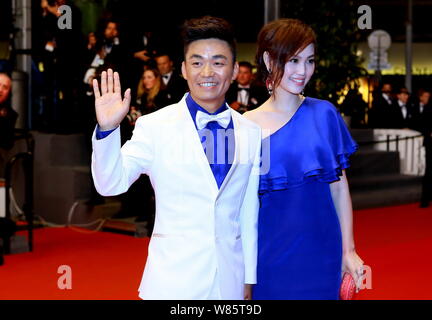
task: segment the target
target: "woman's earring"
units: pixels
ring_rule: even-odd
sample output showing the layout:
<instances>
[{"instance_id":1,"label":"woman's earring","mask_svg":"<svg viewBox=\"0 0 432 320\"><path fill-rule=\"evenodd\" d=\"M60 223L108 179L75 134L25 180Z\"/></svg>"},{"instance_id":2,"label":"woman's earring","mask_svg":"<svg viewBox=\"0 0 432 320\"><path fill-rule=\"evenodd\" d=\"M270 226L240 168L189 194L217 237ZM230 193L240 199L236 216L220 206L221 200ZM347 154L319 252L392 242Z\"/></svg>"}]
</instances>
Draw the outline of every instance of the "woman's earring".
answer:
<instances>
[{"instance_id":1,"label":"woman's earring","mask_svg":"<svg viewBox=\"0 0 432 320\"><path fill-rule=\"evenodd\" d=\"M268 78L266 81L266 87L268 91L269 95L272 95L273 91L273 88L271 80Z\"/></svg>"},{"instance_id":2,"label":"woman's earring","mask_svg":"<svg viewBox=\"0 0 432 320\"><path fill-rule=\"evenodd\" d=\"M266 82L265 82L267 90L268 90L269 95L272 95L273 91L273 87L272 82L270 79L271 69L267 70L269 71L269 76L267 78Z\"/></svg>"}]
</instances>

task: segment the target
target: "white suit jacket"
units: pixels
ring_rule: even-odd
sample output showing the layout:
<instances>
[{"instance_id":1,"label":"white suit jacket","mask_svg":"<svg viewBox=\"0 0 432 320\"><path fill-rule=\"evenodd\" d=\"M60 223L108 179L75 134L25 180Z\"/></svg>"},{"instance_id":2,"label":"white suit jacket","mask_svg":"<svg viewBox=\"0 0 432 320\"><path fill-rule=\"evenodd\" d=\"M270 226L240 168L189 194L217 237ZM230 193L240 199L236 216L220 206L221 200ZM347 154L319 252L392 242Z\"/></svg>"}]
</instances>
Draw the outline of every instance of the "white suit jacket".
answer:
<instances>
[{"instance_id":1,"label":"white suit jacket","mask_svg":"<svg viewBox=\"0 0 432 320\"><path fill-rule=\"evenodd\" d=\"M256 284L257 244L258 192L261 139L261 131L258 126L231 109L235 136L235 153L233 163L219 190L186 104L185 97L178 103L168 106L156 112L141 117L137 120L132 137L121 149L119 127L107 137L99 140L93 134L92 175L98 192L106 197L126 192L132 183L143 173L149 176L155 192L156 204L156 213L154 229L149 245L147 261L139 290L141 299L207 299L216 276L222 299L243 299L244 283Z\"/></svg>"}]
</instances>

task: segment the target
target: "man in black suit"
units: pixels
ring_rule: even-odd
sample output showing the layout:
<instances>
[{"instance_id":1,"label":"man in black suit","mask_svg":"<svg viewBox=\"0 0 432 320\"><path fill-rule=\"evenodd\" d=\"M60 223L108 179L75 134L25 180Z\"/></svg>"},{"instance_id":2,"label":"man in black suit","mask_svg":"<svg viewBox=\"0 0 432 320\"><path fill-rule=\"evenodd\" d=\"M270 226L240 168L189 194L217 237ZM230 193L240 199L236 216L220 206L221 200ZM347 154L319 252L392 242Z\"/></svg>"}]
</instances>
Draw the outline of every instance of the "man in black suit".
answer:
<instances>
[{"instance_id":1,"label":"man in black suit","mask_svg":"<svg viewBox=\"0 0 432 320\"><path fill-rule=\"evenodd\" d=\"M384 83L381 88L374 96L372 104L372 107L369 112L369 118L368 123L371 128L390 128L391 126L390 120L390 116L389 116L393 102L392 93L392 85L389 83Z\"/></svg>"},{"instance_id":2,"label":"man in black suit","mask_svg":"<svg viewBox=\"0 0 432 320\"><path fill-rule=\"evenodd\" d=\"M414 129L421 132L424 138L423 145L425 148L425 161L426 163L425 172L422 183L422 191L420 207L425 208L429 206L429 203L432 198L432 104L430 100L431 93L427 90L421 89L418 94L418 102L415 107Z\"/></svg>"},{"instance_id":3,"label":"man in black suit","mask_svg":"<svg viewBox=\"0 0 432 320\"><path fill-rule=\"evenodd\" d=\"M144 66L153 67L152 63L152 59L156 53L156 48L154 37L152 31L144 31L139 34L134 41L133 56L136 61L140 61L141 65L140 71L144 70Z\"/></svg>"},{"instance_id":4,"label":"man in black suit","mask_svg":"<svg viewBox=\"0 0 432 320\"><path fill-rule=\"evenodd\" d=\"M168 54L164 53L158 53L155 57L156 64L159 71L162 77L163 87L166 91L168 100L167 105L179 102L183 96L188 90L187 83L180 74L176 72L173 68L174 64L172 60Z\"/></svg>"},{"instance_id":5,"label":"man in black suit","mask_svg":"<svg viewBox=\"0 0 432 320\"><path fill-rule=\"evenodd\" d=\"M427 90L424 89L420 89L416 98L413 102L413 113L414 129L420 131L422 131L418 128L425 124L424 123L425 117L429 116L428 115L429 110L430 98L431 93Z\"/></svg>"},{"instance_id":6,"label":"man in black suit","mask_svg":"<svg viewBox=\"0 0 432 320\"><path fill-rule=\"evenodd\" d=\"M130 68L132 61L132 57L129 55L125 45L121 40L120 33L120 23L114 20L110 19L105 22L102 30L97 35L96 45L88 50L87 51L85 59L85 70L84 81L87 85L91 85L92 80L98 68L108 69L108 67L118 70L123 74L122 83L124 82L126 88L131 87L135 87L136 83L132 82L134 71ZM89 92L93 92L92 88L90 88Z\"/></svg>"},{"instance_id":7,"label":"man in black suit","mask_svg":"<svg viewBox=\"0 0 432 320\"><path fill-rule=\"evenodd\" d=\"M415 108L409 99L410 95L409 91L403 87L398 90L396 95L397 99L393 103L391 107L390 120L391 128L412 128L415 126L414 122Z\"/></svg>"},{"instance_id":8,"label":"man in black suit","mask_svg":"<svg viewBox=\"0 0 432 320\"><path fill-rule=\"evenodd\" d=\"M227 103L234 109L241 113L251 110L256 108L262 104L267 100L269 96L266 88L255 83L253 83L253 78L252 65L248 62L241 61L243 62L239 62L239 70L237 78L231 85L227 93L226 98Z\"/></svg>"},{"instance_id":9,"label":"man in black suit","mask_svg":"<svg viewBox=\"0 0 432 320\"><path fill-rule=\"evenodd\" d=\"M47 1L40 1L42 17L37 19L39 28L35 28L32 37L32 59L35 67L32 72L32 86L33 96L38 98L33 100L33 113L32 125L39 130L60 133L70 133L75 131L79 107L77 100L78 90L76 85L81 76L81 70L83 53L82 51L84 43L81 33L81 12L71 1L61 0L49 0ZM63 5L67 5L71 11L73 21L71 29L61 29L58 24L61 13L58 9ZM33 80L37 83L35 86Z\"/></svg>"},{"instance_id":10,"label":"man in black suit","mask_svg":"<svg viewBox=\"0 0 432 320\"><path fill-rule=\"evenodd\" d=\"M131 33L129 41L130 41L131 54L133 58L132 67L134 74L132 75L133 79L133 85L135 86L140 81L143 74L144 70L151 68L151 69L156 68L156 63L154 60L159 44L157 39L152 31L139 31Z\"/></svg>"}]
</instances>

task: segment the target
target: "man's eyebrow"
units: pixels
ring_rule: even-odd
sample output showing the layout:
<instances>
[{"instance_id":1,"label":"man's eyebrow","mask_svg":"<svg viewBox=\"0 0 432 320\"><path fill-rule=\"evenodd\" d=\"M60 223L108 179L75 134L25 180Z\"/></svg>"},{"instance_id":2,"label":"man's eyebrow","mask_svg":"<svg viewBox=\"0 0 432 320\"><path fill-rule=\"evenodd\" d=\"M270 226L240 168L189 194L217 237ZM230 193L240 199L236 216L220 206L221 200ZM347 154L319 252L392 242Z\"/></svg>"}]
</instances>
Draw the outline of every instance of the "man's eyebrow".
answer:
<instances>
[{"instance_id":1,"label":"man's eyebrow","mask_svg":"<svg viewBox=\"0 0 432 320\"><path fill-rule=\"evenodd\" d=\"M199 59L203 59L204 58L200 55L196 54L192 54L189 58L191 59L195 58Z\"/></svg>"},{"instance_id":2,"label":"man's eyebrow","mask_svg":"<svg viewBox=\"0 0 432 320\"><path fill-rule=\"evenodd\" d=\"M228 60L228 59L225 55L219 54L220 55L215 55L211 57L214 59L223 59Z\"/></svg>"},{"instance_id":3,"label":"man's eyebrow","mask_svg":"<svg viewBox=\"0 0 432 320\"><path fill-rule=\"evenodd\" d=\"M223 59L228 60L228 59L225 55L219 54L217 55L212 56L212 59ZM203 56L202 56L198 54L193 54L188 58L191 59L204 59Z\"/></svg>"}]
</instances>

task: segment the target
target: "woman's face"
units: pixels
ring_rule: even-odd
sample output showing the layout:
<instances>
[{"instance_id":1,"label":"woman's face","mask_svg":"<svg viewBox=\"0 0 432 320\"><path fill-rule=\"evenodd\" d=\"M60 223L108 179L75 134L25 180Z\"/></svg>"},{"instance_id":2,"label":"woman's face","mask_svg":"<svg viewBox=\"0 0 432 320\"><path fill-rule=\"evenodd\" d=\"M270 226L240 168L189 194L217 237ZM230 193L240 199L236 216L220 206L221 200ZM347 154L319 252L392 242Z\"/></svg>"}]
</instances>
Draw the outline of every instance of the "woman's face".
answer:
<instances>
[{"instance_id":1,"label":"woman's face","mask_svg":"<svg viewBox=\"0 0 432 320\"><path fill-rule=\"evenodd\" d=\"M153 88L156 82L156 78L153 72L154 71L148 70L144 72L142 79L145 89L149 90Z\"/></svg>"},{"instance_id":2,"label":"woman's face","mask_svg":"<svg viewBox=\"0 0 432 320\"><path fill-rule=\"evenodd\" d=\"M289 92L293 94L300 94L308 83L314 72L315 66L314 49L314 44L309 44L309 45L302 50L303 51L297 53L286 62L284 69L284 74L282 78L279 87L275 90L282 89Z\"/></svg>"}]
</instances>

